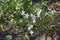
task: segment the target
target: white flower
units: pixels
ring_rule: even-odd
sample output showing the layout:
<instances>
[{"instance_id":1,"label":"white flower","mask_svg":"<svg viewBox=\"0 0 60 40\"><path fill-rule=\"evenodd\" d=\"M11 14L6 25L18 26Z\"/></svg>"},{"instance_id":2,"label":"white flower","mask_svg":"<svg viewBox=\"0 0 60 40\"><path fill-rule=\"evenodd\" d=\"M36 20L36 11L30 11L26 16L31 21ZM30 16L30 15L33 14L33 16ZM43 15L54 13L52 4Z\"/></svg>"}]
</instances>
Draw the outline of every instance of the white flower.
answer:
<instances>
[{"instance_id":1,"label":"white flower","mask_svg":"<svg viewBox=\"0 0 60 40\"><path fill-rule=\"evenodd\" d=\"M31 30L29 33L32 35L34 32Z\"/></svg>"},{"instance_id":2,"label":"white flower","mask_svg":"<svg viewBox=\"0 0 60 40\"><path fill-rule=\"evenodd\" d=\"M48 8L49 11L53 10L51 9L53 8Z\"/></svg>"},{"instance_id":3,"label":"white flower","mask_svg":"<svg viewBox=\"0 0 60 40\"><path fill-rule=\"evenodd\" d=\"M22 9L21 15L25 15L25 11L23 10Z\"/></svg>"},{"instance_id":4,"label":"white flower","mask_svg":"<svg viewBox=\"0 0 60 40\"><path fill-rule=\"evenodd\" d=\"M40 13L43 11L39 8L37 11L37 17L40 17Z\"/></svg>"},{"instance_id":5,"label":"white flower","mask_svg":"<svg viewBox=\"0 0 60 40\"><path fill-rule=\"evenodd\" d=\"M31 13L30 16L33 23L36 23L36 16Z\"/></svg>"},{"instance_id":6,"label":"white flower","mask_svg":"<svg viewBox=\"0 0 60 40\"><path fill-rule=\"evenodd\" d=\"M45 16L48 15L48 11L47 13L46 11Z\"/></svg>"},{"instance_id":7,"label":"white flower","mask_svg":"<svg viewBox=\"0 0 60 40\"><path fill-rule=\"evenodd\" d=\"M30 16L31 17L35 16L31 13Z\"/></svg>"},{"instance_id":8,"label":"white flower","mask_svg":"<svg viewBox=\"0 0 60 40\"><path fill-rule=\"evenodd\" d=\"M51 12L53 15L56 11L57 10L52 10Z\"/></svg>"},{"instance_id":9,"label":"white flower","mask_svg":"<svg viewBox=\"0 0 60 40\"><path fill-rule=\"evenodd\" d=\"M47 12L53 14L57 11L53 9L52 11L52 8L48 8L49 11Z\"/></svg>"},{"instance_id":10,"label":"white flower","mask_svg":"<svg viewBox=\"0 0 60 40\"><path fill-rule=\"evenodd\" d=\"M33 25L30 25L31 28L33 28Z\"/></svg>"},{"instance_id":11,"label":"white flower","mask_svg":"<svg viewBox=\"0 0 60 40\"><path fill-rule=\"evenodd\" d=\"M29 32L31 29L31 27L28 27Z\"/></svg>"},{"instance_id":12,"label":"white flower","mask_svg":"<svg viewBox=\"0 0 60 40\"><path fill-rule=\"evenodd\" d=\"M33 25L29 25L28 28L28 30L31 30L33 27Z\"/></svg>"},{"instance_id":13,"label":"white flower","mask_svg":"<svg viewBox=\"0 0 60 40\"><path fill-rule=\"evenodd\" d=\"M36 19L36 16L34 15L33 14L32 19Z\"/></svg>"},{"instance_id":14,"label":"white flower","mask_svg":"<svg viewBox=\"0 0 60 40\"><path fill-rule=\"evenodd\" d=\"M31 18L33 23L36 23L36 16L35 15Z\"/></svg>"},{"instance_id":15,"label":"white flower","mask_svg":"<svg viewBox=\"0 0 60 40\"><path fill-rule=\"evenodd\" d=\"M36 22L35 18L34 20L32 20L33 23L37 23Z\"/></svg>"},{"instance_id":16,"label":"white flower","mask_svg":"<svg viewBox=\"0 0 60 40\"><path fill-rule=\"evenodd\" d=\"M29 15L28 12L27 15L26 13L24 17L28 19Z\"/></svg>"}]
</instances>

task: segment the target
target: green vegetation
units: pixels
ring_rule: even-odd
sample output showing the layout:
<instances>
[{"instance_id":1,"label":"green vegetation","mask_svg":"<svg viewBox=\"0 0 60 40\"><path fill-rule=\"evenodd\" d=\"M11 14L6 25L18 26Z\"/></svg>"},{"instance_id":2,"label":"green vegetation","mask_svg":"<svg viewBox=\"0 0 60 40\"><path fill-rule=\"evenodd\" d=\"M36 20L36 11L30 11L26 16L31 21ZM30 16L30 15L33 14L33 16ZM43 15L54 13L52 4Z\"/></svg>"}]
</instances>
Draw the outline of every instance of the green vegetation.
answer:
<instances>
[{"instance_id":1,"label":"green vegetation","mask_svg":"<svg viewBox=\"0 0 60 40\"><path fill-rule=\"evenodd\" d=\"M0 1L0 30L4 32L4 31L7 31L8 32L8 34L12 34L13 31L16 35L21 35L22 34L22 36L24 36L27 35L29 32L32 36L34 34L38 35L38 30L45 30L43 31L44 34L47 34L49 32L49 30L52 30L53 27L54 27L54 25L59 25L60 24L60 20L59 19L60 17L59 16L60 16L60 12L59 11L53 10L52 9L48 7L48 1L44 1L39 3L33 3L32 0L2 0ZM6 40L12 40L10 38L12 38L10 35L7 36L6 35L7 39ZM28 38L26 38L27 40ZM48 11L48 10L50 10ZM8 30L8 31L7 30ZM10 37L9 36L10 36ZM9 37L9 38L8 38Z\"/></svg>"}]
</instances>

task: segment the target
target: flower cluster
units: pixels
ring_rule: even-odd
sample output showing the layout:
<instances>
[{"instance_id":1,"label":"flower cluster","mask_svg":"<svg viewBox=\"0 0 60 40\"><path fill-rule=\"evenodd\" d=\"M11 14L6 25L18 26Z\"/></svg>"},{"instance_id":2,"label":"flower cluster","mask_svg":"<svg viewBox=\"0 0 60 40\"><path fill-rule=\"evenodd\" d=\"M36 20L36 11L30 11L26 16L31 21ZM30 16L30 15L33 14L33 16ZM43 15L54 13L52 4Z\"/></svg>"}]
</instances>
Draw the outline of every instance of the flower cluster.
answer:
<instances>
[{"instance_id":1,"label":"flower cluster","mask_svg":"<svg viewBox=\"0 0 60 40\"><path fill-rule=\"evenodd\" d=\"M48 8L48 12L45 13L45 16L49 14L49 13L53 15L56 13L56 10L52 9L53 8Z\"/></svg>"},{"instance_id":2,"label":"flower cluster","mask_svg":"<svg viewBox=\"0 0 60 40\"><path fill-rule=\"evenodd\" d=\"M31 29L33 28L33 25L29 24L31 25L28 25L28 30L31 35L34 33Z\"/></svg>"},{"instance_id":3,"label":"flower cluster","mask_svg":"<svg viewBox=\"0 0 60 40\"><path fill-rule=\"evenodd\" d=\"M27 20L30 16L32 23L36 23L36 18L40 18L40 15L42 11L39 7L36 11L37 14L35 15L32 13L28 14L30 13L25 13L24 9L23 11L22 9L21 15L25 17L23 18L27 18ZM37 16L36 17L36 15L37 15Z\"/></svg>"}]
</instances>

